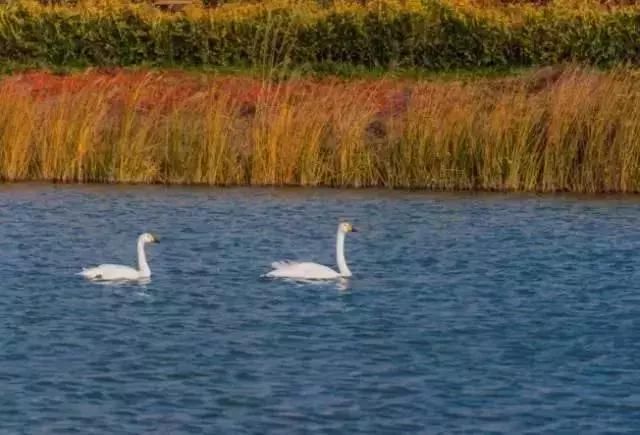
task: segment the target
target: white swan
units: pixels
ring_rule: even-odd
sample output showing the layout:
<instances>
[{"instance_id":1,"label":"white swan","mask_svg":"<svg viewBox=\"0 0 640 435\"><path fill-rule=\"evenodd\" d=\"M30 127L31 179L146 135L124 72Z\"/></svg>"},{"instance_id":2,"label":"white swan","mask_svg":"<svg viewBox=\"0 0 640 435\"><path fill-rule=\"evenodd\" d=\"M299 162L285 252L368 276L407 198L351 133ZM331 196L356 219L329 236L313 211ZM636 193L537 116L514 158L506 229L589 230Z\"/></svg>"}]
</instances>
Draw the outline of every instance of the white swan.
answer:
<instances>
[{"instance_id":1,"label":"white swan","mask_svg":"<svg viewBox=\"0 0 640 435\"><path fill-rule=\"evenodd\" d=\"M339 271L337 272L330 268L320 264L308 262L295 262L285 261L275 262L271 264L272 270L263 276L273 278L285 278L309 280L319 280L351 277L352 274L346 263L344 253L344 243L346 233L358 231L348 222L339 223L337 234L336 249L336 254Z\"/></svg>"},{"instance_id":2,"label":"white swan","mask_svg":"<svg viewBox=\"0 0 640 435\"><path fill-rule=\"evenodd\" d=\"M135 280L146 279L151 276L151 272L147 262L144 247L145 243L159 243L159 239L154 235L150 233L143 233L138 238L137 243L138 265L139 269L134 268L122 265L108 264L102 264L98 266L90 268L85 268L77 274L92 280L112 281L113 280Z\"/></svg>"}]
</instances>

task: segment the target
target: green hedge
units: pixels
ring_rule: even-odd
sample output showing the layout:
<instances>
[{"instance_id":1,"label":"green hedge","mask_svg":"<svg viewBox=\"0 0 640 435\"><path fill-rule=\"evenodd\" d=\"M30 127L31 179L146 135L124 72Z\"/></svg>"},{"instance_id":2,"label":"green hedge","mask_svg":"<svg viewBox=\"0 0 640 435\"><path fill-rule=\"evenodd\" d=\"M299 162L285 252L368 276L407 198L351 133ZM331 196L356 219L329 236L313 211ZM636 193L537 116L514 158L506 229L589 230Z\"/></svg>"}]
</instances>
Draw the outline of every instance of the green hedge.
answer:
<instances>
[{"instance_id":1,"label":"green hedge","mask_svg":"<svg viewBox=\"0 0 640 435\"><path fill-rule=\"evenodd\" d=\"M509 9L504 13L488 13L482 10L460 9L431 0L418 8L374 7L313 8L299 7L256 8L235 13L229 7L212 10L197 10L181 14L161 13L144 4L104 8L43 7L26 2L0 6L0 59L6 61L35 62L56 65L131 65L138 64L177 65L244 66L285 63L290 66L344 64L372 67L415 67L431 69L518 66L574 61L600 65L619 63L637 63L640 59L640 9L633 7L607 11L600 9L571 10L552 7Z\"/></svg>"}]
</instances>

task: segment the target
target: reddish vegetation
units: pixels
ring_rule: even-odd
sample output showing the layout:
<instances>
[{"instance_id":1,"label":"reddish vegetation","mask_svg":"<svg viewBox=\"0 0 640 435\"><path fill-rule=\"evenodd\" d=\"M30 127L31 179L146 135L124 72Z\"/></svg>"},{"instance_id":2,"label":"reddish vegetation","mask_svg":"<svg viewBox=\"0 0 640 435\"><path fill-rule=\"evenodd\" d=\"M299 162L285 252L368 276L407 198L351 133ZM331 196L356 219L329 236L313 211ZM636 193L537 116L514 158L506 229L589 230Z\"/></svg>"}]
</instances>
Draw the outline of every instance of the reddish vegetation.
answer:
<instances>
[{"instance_id":1,"label":"reddish vegetation","mask_svg":"<svg viewBox=\"0 0 640 435\"><path fill-rule=\"evenodd\" d=\"M3 87L19 93L28 93L34 98L41 101L96 88L111 88L111 103L117 106L131 96L134 90L140 93L136 100L137 109L145 111L153 109L163 111L203 97L212 89L233 99L243 111L249 113L255 110L255 104L260 100L267 100L277 94L288 94L293 96L312 95L322 96L335 91L337 87L343 88L345 99L352 98L362 99L381 116L395 116L405 111L412 91L410 86L398 80L362 80L345 82L337 79L299 79L272 86L257 78L230 76L206 76L176 71L158 73L109 69L104 69L69 75L58 75L46 72L31 72L15 75L4 79Z\"/></svg>"},{"instance_id":2,"label":"reddish vegetation","mask_svg":"<svg viewBox=\"0 0 640 435\"><path fill-rule=\"evenodd\" d=\"M626 69L606 73L553 67L522 76L465 83L378 79L374 80L292 79L277 83L259 78L167 72L96 70L65 76L39 72L20 74L0 81L0 180L36 180L234 185L380 186L441 189L477 189L603 192L640 192L640 145L637 140L640 123L638 71Z\"/></svg>"}]
</instances>

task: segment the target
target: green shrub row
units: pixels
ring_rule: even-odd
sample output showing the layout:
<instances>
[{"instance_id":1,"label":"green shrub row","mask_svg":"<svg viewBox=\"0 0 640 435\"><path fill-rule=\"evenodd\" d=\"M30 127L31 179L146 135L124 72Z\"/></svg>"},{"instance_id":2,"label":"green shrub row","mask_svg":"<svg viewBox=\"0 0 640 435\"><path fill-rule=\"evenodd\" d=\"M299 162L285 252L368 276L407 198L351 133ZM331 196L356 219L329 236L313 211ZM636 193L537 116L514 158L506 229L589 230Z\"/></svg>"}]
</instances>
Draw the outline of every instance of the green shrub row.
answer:
<instances>
[{"instance_id":1,"label":"green shrub row","mask_svg":"<svg viewBox=\"0 0 640 435\"><path fill-rule=\"evenodd\" d=\"M340 64L387 68L401 67L435 69L540 65L569 61L600 65L620 63L638 63L640 59L640 9L633 7L610 10L518 7L499 13L457 7L429 0L418 7L387 7L381 2L378 7L357 6L326 8L297 6L243 9L239 7L237 13L228 7L212 10L195 9L182 14L161 13L146 5L128 5L116 7L44 7L29 3L17 3L0 6L0 59L6 61L33 62L57 65L129 65L142 64L197 66L248 66L285 64L289 66Z\"/></svg>"}]
</instances>

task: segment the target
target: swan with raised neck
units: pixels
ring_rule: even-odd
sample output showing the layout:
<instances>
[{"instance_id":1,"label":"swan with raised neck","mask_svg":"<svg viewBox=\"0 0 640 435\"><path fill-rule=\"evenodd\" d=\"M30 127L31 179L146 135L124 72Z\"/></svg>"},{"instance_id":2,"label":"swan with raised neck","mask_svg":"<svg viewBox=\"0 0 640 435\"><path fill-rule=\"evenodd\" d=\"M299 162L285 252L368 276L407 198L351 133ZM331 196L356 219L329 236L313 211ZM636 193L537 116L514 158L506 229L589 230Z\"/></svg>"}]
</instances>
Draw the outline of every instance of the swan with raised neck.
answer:
<instances>
[{"instance_id":1,"label":"swan with raised neck","mask_svg":"<svg viewBox=\"0 0 640 435\"><path fill-rule=\"evenodd\" d=\"M151 271L146 258L145 249L145 245L149 243L159 243L158 237L151 233L142 233L137 240L137 251L138 269L128 266L112 264L103 264L89 268L85 268L77 274L92 280L110 281L117 280L133 280L148 279L151 275Z\"/></svg>"},{"instance_id":2,"label":"swan with raised neck","mask_svg":"<svg viewBox=\"0 0 640 435\"><path fill-rule=\"evenodd\" d=\"M307 262L298 262L282 261L271 263L273 270L263 276L274 278L285 278L305 280L317 280L343 278L347 278L353 276L346 262L344 250L345 239L347 233L359 231L348 222L343 222L338 225L336 240L336 260L338 267L338 271L317 263Z\"/></svg>"}]
</instances>

